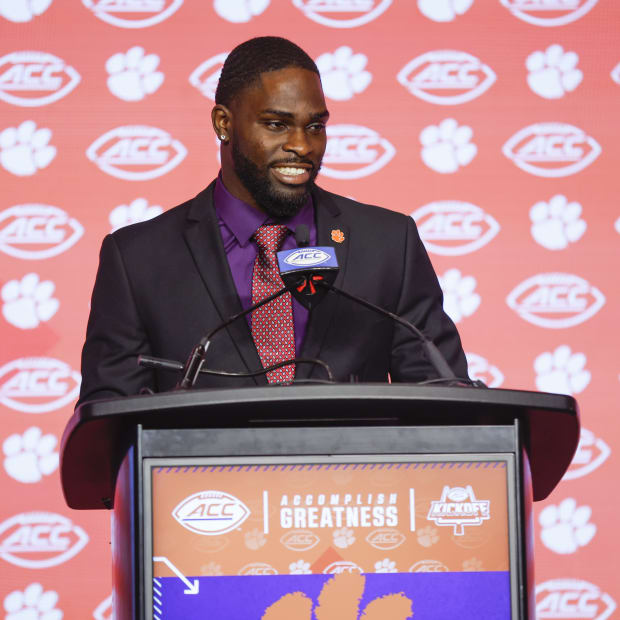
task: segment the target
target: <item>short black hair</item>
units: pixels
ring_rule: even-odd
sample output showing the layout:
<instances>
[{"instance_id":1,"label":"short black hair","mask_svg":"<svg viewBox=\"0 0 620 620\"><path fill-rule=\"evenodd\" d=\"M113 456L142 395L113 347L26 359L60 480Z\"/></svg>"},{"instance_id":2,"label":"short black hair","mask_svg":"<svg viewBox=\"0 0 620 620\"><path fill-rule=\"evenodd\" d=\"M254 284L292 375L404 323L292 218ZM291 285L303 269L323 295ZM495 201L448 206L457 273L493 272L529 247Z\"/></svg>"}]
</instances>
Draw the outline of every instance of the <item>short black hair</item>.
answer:
<instances>
[{"instance_id":1,"label":"short black hair","mask_svg":"<svg viewBox=\"0 0 620 620\"><path fill-rule=\"evenodd\" d=\"M293 66L303 68L313 72L320 76L319 70L310 56L296 44L282 37L264 36L251 39L240 44L231 51L223 65L215 96L216 103L229 106L234 98L239 92L255 83L262 73L278 70Z\"/></svg>"}]
</instances>

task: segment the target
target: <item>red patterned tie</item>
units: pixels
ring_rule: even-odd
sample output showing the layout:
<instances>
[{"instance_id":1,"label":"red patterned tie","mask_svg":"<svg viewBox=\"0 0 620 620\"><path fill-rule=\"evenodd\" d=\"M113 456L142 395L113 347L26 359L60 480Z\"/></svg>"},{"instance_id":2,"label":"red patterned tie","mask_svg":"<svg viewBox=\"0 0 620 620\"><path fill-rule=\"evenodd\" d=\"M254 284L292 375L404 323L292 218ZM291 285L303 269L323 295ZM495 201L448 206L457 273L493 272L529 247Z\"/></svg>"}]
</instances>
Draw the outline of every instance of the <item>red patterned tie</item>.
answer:
<instances>
[{"instance_id":1,"label":"red patterned tie","mask_svg":"<svg viewBox=\"0 0 620 620\"><path fill-rule=\"evenodd\" d=\"M252 334L263 368L295 357L295 344L291 294L288 292L252 312ZM258 228L254 236L259 251L255 261L252 280L252 304L255 304L283 288L284 284L279 274L276 253L289 231L285 225L265 225ZM292 364L267 373L268 383L281 383L293 381L296 367Z\"/></svg>"}]
</instances>

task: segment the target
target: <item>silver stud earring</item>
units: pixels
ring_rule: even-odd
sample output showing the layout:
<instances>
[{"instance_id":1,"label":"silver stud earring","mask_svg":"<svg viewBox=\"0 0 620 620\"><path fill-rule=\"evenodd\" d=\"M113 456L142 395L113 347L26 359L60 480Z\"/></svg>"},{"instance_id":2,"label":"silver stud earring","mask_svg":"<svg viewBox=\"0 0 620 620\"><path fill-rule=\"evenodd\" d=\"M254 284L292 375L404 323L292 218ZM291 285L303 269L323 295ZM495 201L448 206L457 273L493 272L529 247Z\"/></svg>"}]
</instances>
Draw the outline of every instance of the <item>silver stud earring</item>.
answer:
<instances>
[{"instance_id":1,"label":"silver stud earring","mask_svg":"<svg viewBox=\"0 0 620 620\"><path fill-rule=\"evenodd\" d=\"M223 134L220 135L220 140L223 141L227 140L226 139L226 136Z\"/></svg>"}]
</instances>

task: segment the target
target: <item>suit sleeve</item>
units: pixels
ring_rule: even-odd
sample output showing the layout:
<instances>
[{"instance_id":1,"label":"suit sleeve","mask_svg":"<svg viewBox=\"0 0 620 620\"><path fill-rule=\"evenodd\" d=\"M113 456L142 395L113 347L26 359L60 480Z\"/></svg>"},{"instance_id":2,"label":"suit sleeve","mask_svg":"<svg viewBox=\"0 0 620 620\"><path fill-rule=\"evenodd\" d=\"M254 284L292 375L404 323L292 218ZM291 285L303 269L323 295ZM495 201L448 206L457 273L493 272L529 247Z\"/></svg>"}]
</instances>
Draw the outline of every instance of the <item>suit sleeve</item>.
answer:
<instances>
[{"instance_id":1,"label":"suit sleeve","mask_svg":"<svg viewBox=\"0 0 620 620\"><path fill-rule=\"evenodd\" d=\"M427 253L420 238L415 224L412 218L408 217L406 239L400 296L397 307L397 314L411 322L435 343L458 378L468 378L467 365L460 338L455 325L443 309L443 294ZM403 327L396 326L392 346L390 374L394 381L417 381L436 378L437 374L425 356L419 340Z\"/></svg>"},{"instance_id":2,"label":"suit sleeve","mask_svg":"<svg viewBox=\"0 0 620 620\"><path fill-rule=\"evenodd\" d=\"M86 338L82 353L82 383L78 405L86 401L137 394L142 387L156 388L153 371L138 367L137 355L150 353L150 346L120 250L113 236L109 235L104 239L101 249L99 266L93 291Z\"/></svg>"}]
</instances>

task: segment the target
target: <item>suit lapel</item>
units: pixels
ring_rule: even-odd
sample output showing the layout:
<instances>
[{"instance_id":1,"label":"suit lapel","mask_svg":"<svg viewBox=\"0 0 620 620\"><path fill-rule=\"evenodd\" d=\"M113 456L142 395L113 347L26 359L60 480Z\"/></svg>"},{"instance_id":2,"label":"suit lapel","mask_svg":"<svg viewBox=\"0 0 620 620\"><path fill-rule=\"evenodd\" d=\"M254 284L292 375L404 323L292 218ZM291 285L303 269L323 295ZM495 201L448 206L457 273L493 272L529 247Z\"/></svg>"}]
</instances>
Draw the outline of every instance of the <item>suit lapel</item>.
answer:
<instances>
[{"instance_id":1,"label":"suit lapel","mask_svg":"<svg viewBox=\"0 0 620 620\"><path fill-rule=\"evenodd\" d=\"M201 278L222 321L243 310L236 289L225 253L220 233L216 214L213 203L213 193L215 181L193 200L188 213L187 224L184 234L185 240L192 255ZM262 366L252 339L247 320L243 317L233 322L227 329L233 343L248 370L257 370ZM265 384L267 379L263 376L253 377L256 384Z\"/></svg>"},{"instance_id":2,"label":"suit lapel","mask_svg":"<svg viewBox=\"0 0 620 620\"><path fill-rule=\"evenodd\" d=\"M340 210L329 194L317 187L313 194L317 225L317 245L331 246L335 248L339 268L339 272L334 284L338 288L342 287L344 281L349 249L349 228L342 220ZM320 353L339 301L337 293L328 293L322 302L311 311L303 346L301 356L320 359ZM322 377L321 371L314 366L309 364L298 365L296 376L301 379L313 376Z\"/></svg>"}]
</instances>

